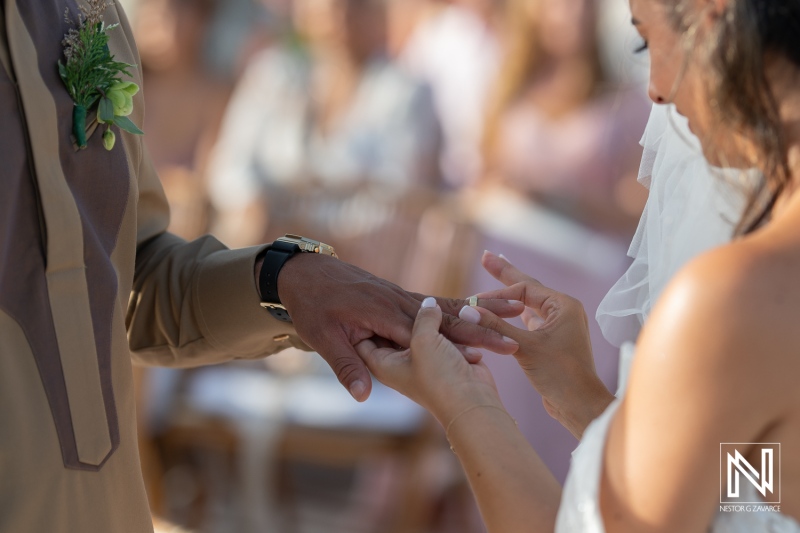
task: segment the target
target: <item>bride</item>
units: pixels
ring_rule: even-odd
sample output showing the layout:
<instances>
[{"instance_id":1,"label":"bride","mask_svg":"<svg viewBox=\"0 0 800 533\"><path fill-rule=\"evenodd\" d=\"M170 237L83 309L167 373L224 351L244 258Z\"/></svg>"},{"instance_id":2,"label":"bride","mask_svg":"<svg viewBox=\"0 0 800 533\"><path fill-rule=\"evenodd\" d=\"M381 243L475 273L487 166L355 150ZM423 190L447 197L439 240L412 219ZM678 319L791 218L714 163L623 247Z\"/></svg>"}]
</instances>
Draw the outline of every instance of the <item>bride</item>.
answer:
<instances>
[{"instance_id":1,"label":"bride","mask_svg":"<svg viewBox=\"0 0 800 533\"><path fill-rule=\"evenodd\" d=\"M800 195L794 194L800 179L800 0L631 0L633 21L651 52L650 97L657 103L672 103L701 141L704 156L715 166L761 169L763 185L754 189L737 229L737 240L694 259L669 283L639 337L626 392L617 399L604 388L594 372L586 318L580 303L527 277L502 258L486 254L483 265L509 287L481 297L522 300L533 313L527 321L529 331L519 330L478 307L461 312L466 319L475 310L477 320L520 343L516 358L542 396L549 412L582 439L563 491L504 411L489 371L482 363L469 364L460 351L437 332L443 317L434 300L426 300L418 316L410 350L396 351L377 340L363 342L358 349L377 378L428 408L440 422L465 469L490 532L554 531L563 532L800 532L800 390L795 383L800 371L800 277ZM720 443L782 443L781 502L775 513L733 512L721 504ZM742 481L746 503L762 498L750 483ZM741 450L748 462L757 465L757 446Z\"/></svg>"}]
</instances>

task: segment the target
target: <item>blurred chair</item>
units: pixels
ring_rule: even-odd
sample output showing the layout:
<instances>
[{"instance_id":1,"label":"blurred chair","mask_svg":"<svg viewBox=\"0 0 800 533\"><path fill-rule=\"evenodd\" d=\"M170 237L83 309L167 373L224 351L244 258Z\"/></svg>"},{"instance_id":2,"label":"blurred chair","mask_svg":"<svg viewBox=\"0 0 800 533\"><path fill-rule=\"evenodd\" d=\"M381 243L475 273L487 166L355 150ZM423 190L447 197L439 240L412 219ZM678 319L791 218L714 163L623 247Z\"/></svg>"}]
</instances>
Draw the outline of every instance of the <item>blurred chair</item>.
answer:
<instances>
[{"instance_id":1,"label":"blurred chair","mask_svg":"<svg viewBox=\"0 0 800 533\"><path fill-rule=\"evenodd\" d=\"M426 486L423 469L425 456L441 446L441 435L423 409L376 382L370 401L357 405L329 371L280 376L249 365L242 368L204 369L182 374L178 405L160 422L167 424L157 437L169 478L189 461L197 480L183 483L191 496L174 518L189 526L208 531L269 532L300 533L324 521L326 531L409 533L417 531L430 518L434 484ZM329 494L308 485L308 477L292 473L298 465L312 467L312 471L348 471L356 475L345 494L340 494L341 484L334 485L337 490ZM377 466L385 462L397 464L388 483L363 472L365 465L379 473ZM380 498L368 497L377 489ZM304 354L285 354L291 358Z\"/></svg>"},{"instance_id":2,"label":"blurred chair","mask_svg":"<svg viewBox=\"0 0 800 533\"><path fill-rule=\"evenodd\" d=\"M357 479L355 493L350 496L350 510L343 522L342 531L356 531L359 524L367 531L379 531L389 533L411 533L420 531L430 518L434 487L425 483L424 467L426 455L441 446L441 432L437 431L435 422L419 407L379 384L374 387L371 399L365 405L356 405L337 381L322 377L304 379L293 388L287 407L287 425L277 454L285 468L293 463L354 470L361 474ZM300 533L303 521L298 515L301 508L289 505L292 511L288 531ZM375 493L385 496L391 505L375 500ZM290 486L282 495L297 494L297 488ZM295 477L283 472L284 486ZM329 493L330 500L336 505L342 498Z\"/></svg>"}]
</instances>

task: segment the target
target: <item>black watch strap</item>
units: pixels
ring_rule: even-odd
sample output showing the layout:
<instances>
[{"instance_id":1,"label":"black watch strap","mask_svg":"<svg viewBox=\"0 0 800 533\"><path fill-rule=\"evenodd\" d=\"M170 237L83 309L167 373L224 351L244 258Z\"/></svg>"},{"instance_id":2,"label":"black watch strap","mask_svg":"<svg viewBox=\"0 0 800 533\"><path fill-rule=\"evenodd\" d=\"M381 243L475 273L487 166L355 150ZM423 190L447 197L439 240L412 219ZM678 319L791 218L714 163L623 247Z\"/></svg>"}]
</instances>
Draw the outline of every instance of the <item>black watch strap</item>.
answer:
<instances>
[{"instance_id":1,"label":"black watch strap","mask_svg":"<svg viewBox=\"0 0 800 533\"><path fill-rule=\"evenodd\" d=\"M299 246L296 244L280 241L276 241L267 249L264 259L259 279L259 284L262 300L262 307L266 308L273 317L284 322L291 322L291 318L286 310L281 304L278 292L277 282L280 271L286 262L297 253L301 252Z\"/></svg>"}]
</instances>

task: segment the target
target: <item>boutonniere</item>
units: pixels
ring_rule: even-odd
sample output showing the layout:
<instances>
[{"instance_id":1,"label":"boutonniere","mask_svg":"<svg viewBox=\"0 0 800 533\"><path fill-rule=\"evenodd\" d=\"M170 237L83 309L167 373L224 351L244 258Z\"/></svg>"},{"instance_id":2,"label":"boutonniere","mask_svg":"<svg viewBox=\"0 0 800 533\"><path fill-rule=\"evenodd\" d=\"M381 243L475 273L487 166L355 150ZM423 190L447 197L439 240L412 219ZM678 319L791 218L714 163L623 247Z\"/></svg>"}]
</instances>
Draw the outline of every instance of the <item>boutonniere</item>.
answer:
<instances>
[{"instance_id":1,"label":"boutonniere","mask_svg":"<svg viewBox=\"0 0 800 533\"><path fill-rule=\"evenodd\" d=\"M70 19L68 9L65 14L66 21L74 26L64 37L63 41L65 62L58 61L59 74L74 102L73 117L73 133L81 150L87 147L86 130L87 112L97 105L97 121L107 126L103 136L103 144L108 151L115 145L115 134L109 127L114 124L121 129L136 135L143 135L142 131L128 118L133 109L133 97L140 89L135 83L122 80L122 74L131 77L129 70L135 66L115 60L108 47L108 32L116 28L118 24L106 26L103 21L103 13L110 4L103 0L88 0L87 6L82 6L77 24Z\"/></svg>"}]
</instances>

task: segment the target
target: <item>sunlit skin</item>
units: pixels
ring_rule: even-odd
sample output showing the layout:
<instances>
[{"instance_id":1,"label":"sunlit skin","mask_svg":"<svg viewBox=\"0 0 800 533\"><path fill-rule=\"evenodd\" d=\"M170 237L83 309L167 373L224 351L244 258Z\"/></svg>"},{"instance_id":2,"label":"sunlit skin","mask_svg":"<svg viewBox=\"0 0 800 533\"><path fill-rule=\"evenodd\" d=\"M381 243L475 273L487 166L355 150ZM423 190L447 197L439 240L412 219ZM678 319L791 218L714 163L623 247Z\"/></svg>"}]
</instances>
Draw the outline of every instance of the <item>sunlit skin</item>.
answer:
<instances>
[{"instance_id":1,"label":"sunlit skin","mask_svg":"<svg viewBox=\"0 0 800 533\"><path fill-rule=\"evenodd\" d=\"M781 513L799 519L800 513L800 389L796 384L800 369L800 275L800 195L785 193L766 227L695 259L675 277L654 310L639 339L627 393L612 422L606 446L600 492L602 513L607 533L707 532L719 505L719 446L721 442L782 442ZM357 347L376 377L429 409L445 427L450 426L449 437L469 479L490 533L552 532L562 490L512 422L493 408L474 406L502 406L487 367L468 363L438 332L439 310L421 309L409 349L401 352L368 340ZM520 343L515 358L544 399L548 411L579 437L590 422L614 399L596 378L583 308L574 299L539 284L500 257L486 253L482 264L507 288L479 296L521 300L527 305L526 330L517 329L485 310L480 310L479 322ZM668 21L665 4L657 0L630 0L635 26L649 45L652 61L650 96L658 103L672 103L687 117L712 162L742 165L751 162L746 131L727 139L715 126L715 113L708 100L702 56L686 55L682 38ZM793 127L800 115L800 98L795 67L773 58L766 71L784 123L794 187L800 182L800 137ZM727 7L727 0L692 0L694 38L699 44Z\"/></svg>"}]
</instances>

